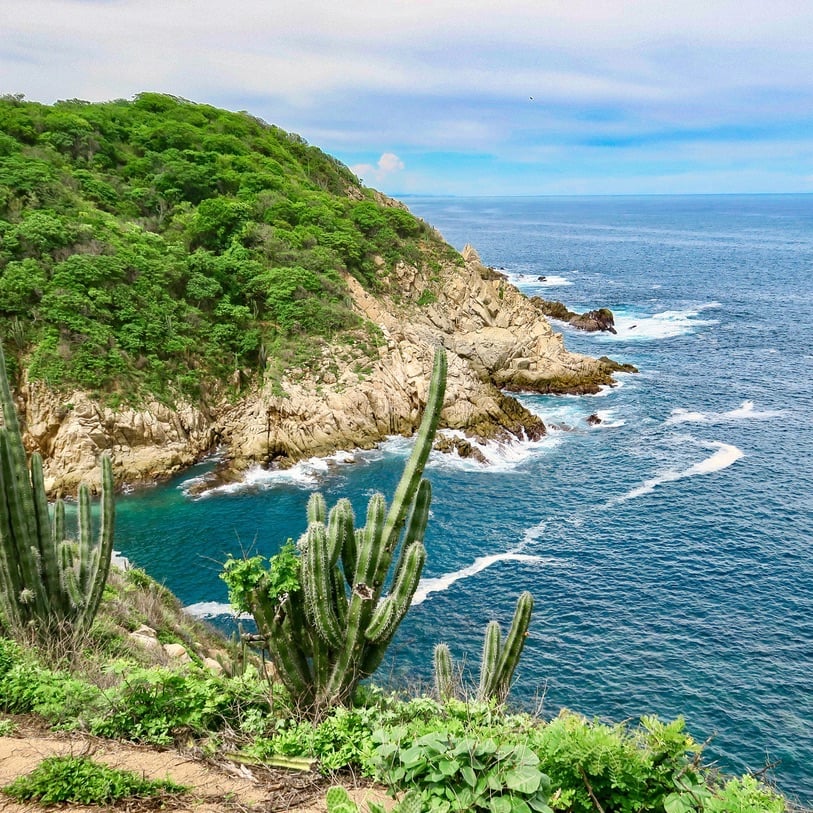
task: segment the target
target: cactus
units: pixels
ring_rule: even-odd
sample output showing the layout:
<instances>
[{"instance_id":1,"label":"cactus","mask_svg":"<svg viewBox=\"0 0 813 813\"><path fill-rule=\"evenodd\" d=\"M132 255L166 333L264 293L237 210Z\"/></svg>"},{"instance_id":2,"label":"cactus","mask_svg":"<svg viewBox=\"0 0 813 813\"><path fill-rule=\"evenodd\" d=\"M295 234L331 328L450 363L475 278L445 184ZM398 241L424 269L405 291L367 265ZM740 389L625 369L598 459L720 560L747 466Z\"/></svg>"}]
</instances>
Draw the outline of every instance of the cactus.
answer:
<instances>
[{"instance_id":1,"label":"cactus","mask_svg":"<svg viewBox=\"0 0 813 813\"><path fill-rule=\"evenodd\" d=\"M114 511L112 466L107 456L102 457L101 525L97 542L92 539L90 499L86 485L80 487L78 505L78 540L65 540L64 504L61 499L56 501L51 516L45 490L41 456L32 454L29 469L8 381L3 353L0 347L0 402L4 424L0 429L0 616L8 631L26 640L36 639L42 645L69 639L88 630L95 617L108 576L113 546Z\"/></svg>"},{"instance_id":2,"label":"cactus","mask_svg":"<svg viewBox=\"0 0 813 813\"><path fill-rule=\"evenodd\" d=\"M495 701L502 704L507 697L513 675L524 647L533 607L533 596L527 591L520 594L508 634L503 642L499 624L495 621L489 622L485 632L477 699L482 702ZM448 647L444 644L438 644L434 651L434 672L436 693L443 702L454 696L453 665Z\"/></svg>"},{"instance_id":3,"label":"cactus","mask_svg":"<svg viewBox=\"0 0 813 813\"><path fill-rule=\"evenodd\" d=\"M345 498L328 510L322 495L312 495L307 508L308 527L297 544L299 587L282 592L274 587L274 560L268 570L251 573L249 590L244 570L227 563L222 577L230 587L230 598L236 608L252 613L280 677L296 703L306 712L318 717L327 708L350 701L359 682L377 670L394 635L411 604L426 558L423 539L428 517L432 487L421 477L432 445L443 403L447 365L445 350L436 351L426 408L412 451L389 509L383 496L377 493L369 500L364 528L356 528L352 508Z\"/></svg>"}]
</instances>

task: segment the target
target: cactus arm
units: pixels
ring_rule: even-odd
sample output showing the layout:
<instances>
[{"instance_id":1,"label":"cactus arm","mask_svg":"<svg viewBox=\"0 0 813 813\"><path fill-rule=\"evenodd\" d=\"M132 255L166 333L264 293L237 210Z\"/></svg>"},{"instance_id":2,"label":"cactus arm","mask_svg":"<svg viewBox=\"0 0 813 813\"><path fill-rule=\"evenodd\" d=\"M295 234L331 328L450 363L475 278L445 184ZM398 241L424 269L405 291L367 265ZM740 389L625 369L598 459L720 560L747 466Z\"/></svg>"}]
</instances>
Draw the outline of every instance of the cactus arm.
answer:
<instances>
[{"instance_id":1,"label":"cactus arm","mask_svg":"<svg viewBox=\"0 0 813 813\"><path fill-rule=\"evenodd\" d=\"M441 701L445 701L454 697L453 665L449 648L445 643L439 643L434 647L433 656L434 676L436 693Z\"/></svg>"},{"instance_id":2,"label":"cactus arm","mask_svg":"<svg viewBox=\"0 0 813 813\"><path fill-rule=\"evenodd\" d=\"M364 677L371 674L378 668L395 633L408 610L420 579L426 556L426 551L422 543L414 542L406 552L403 566L398 572L392 592L378 608L386 617L379 619L377 624L374 624L375 618L367 628L366 637L371 639L371 626L375 639L363 659L361 672Z\"/></svg>"},{"instance_id":3,"label":"cactus arm","mask_svg":"<svg viewBox=\"0 0 813 813\"><path fill-rule=\"evenodd\" d=\"M324 496L318 492L314 492L310 497L307 504L306 513L308 524L316 522L323 523L326 521L326 502Z\"/></svg>"},{"instance_id":4,"label":"cactus arm","mask_svg":"<svg viewBox=\"0 0 813 813\"><path fill-rule=\"evenodd\" d=\"M252 613L258 626L265 638L266 645L282 682L294 697L301 698L307 695L313 683L313 677L297 643L291 640L290 627L286 620L275 620L278 608L262 594L261 590L254 590L250 597Z\"/></svg>"},{"instance_id":5,"label":"cactus arm","mask_svg":"<svg viewBox=\"0 0 813 813\"><path fill-rule=\"evenodd\" d=\"M427 397L427 403L421 423L417 433L414 446L396 490L383 533L384 543L388 550L394 550L409 507L414 497L433 443L443 405L447 370L447 358L445 349L439 347L435 352L433 370Z\"/></svg>"},{"instance_id":6,"label":"cactus arm","mask_svg":"<svg viewBox=\"0 0 813 813\"><path fill-rule=\"evenodd\" d=\"M533 598L530 592L525 591L519 597L510 629L501 653L498 669L499 675L499 684L497 688L500 701L504 700L508 693L513 675L525 645L533 607Z\"/></svg>"},{"instance_id":7,"label":"cactus arm","mask_svg":"<svg viewBox=\"0 0 813 813\"><path fill-rule=\"evenodd\" d=\"M359 550L354 579L354 590L359 583L372 588L382 550L382 536L386 511L386 503L382 494L374 494L369 501L361 545Z\"/></svg>"},{"instance_id":8,"label":"cactus arm","mask_svg":"<svg viewBox=\"0 0 813 813\"><path fill-rule=\"evenodd\" d=\"M308 529L308 538L305 556L303 557L301 574L307 618L316 629L319 634L330 646L337 648L342 645L342 633L335 610L335 602L333 598L333 586L332 569L329 562L328 535L324 525L318 522L312 522Z\"/></svg>"},{"instance_id":9,"label":"cactus arm","mask_svg":"<svg viewBox=\"0 0 813 813\"><path fill-rule=\"evenodd\" d=\"M51 531L51 538L52 544L57 545L64 541L65 535L65 511L63 499L59 498L55 501L54 510L54 514Z\"/></svg>"},{"instance_id":10,"label":"cactus arm","mask_svg":"<svg viewBox=\"0 0 813 813\"><path fill-rule=\"evenodd\" d=\"M399 573L403 565L405 553L414 542L423 540L428 520L432 494L431 485L428 480L421 480L415 497L407 524L403 542L400 548L399 557L394 572ZM382 582L386 576L385 572L381 577Z\"/></svg>"},{"instance_id":11,"label":"cactus arm","mask_svg":"<svg viewBox=\"0 0 813 813\"><path fill-rule=\"evenodd\" d=\"M480 681L477 696L479 700L484 701L494 696L495 690L499 680L499 662L502 644L500 625L495 621L490 621L486 628L481 662Z\"/></svg>"},{"instance_id":12,"label":"cactus arm","mask_svg":"<svg viewBox=\"0 0 813 813\"><path fill-rule=\"evenodd\" d=\"M114 497L114 484L111 459L104 454L101 458L102 479L99 538L95 548L95 561L92 571L91 581L85 591L87 597L82 616L82 627L89 628L98 611L109 574L114 543L115 504Z\"/></svg>"}]
</instances>

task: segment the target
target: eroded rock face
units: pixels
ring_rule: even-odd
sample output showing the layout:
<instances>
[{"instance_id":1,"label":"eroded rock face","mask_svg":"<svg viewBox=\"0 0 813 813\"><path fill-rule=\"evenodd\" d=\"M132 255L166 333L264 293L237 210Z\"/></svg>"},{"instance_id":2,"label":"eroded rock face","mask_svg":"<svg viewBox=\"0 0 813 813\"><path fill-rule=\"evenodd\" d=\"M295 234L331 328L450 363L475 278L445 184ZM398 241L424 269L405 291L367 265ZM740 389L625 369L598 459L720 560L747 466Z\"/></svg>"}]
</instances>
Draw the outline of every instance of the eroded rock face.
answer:
<instances>
[{"instance_id":1,"label":"eroded rock face","mask_svg":"<svg viewBox=\"0 0 813 813\"><path fill-rule=\"evenodd\" d=\"M291 370L281 379L248 394L236 404L180 405L176 410L155 402L138 409L111 410L78 393L60 397L40 383L26 383L18 394L29 450L44 454L48 489L72 492L80 480L98 481L98 454L110 452L118 483L142 483L166 476L190 465L218 442L226 446L229 464L226 476L252 465L288 464L304 457L328 454L341 449L370 448L391 434L409 435L416 429L422 413L435 347L443 344L449 353L449 372L441 425L480 439L539 438L546 432L542 421L501 390L575 393L596 392L621 367L608 359L595 359L569 352L535 305L501 275L484 268L475 250L466 247L463 266L449 263L431 271L402 263L391 272L392 296L374 297L349 276L347 282L357 311L379 327L384 338L373 358L344 344L325 347L320 358L307 370ZM428 290L434 302L427 306L417 303Z\"/></svg>"},{"instance_id":2,"label":"eroded rock face","mask_svg":"<svg viewBox=\"0 0 813 813\"><path fill-rule=\"evenodd\" d=\"M141 410L130 408L115 410L102 406L80 391L67 396L56 393L40 382L25 382L18 395L24 426L24 439L29 452L38 451L43 456L46 487L51 492L60 490L73 494L83 480L98 489L100 476L98 458L104 452L108 452L113 460L115 477L118 483L144 483L168 476L190 465L214 444L215 437L212 419L200 408L180 403L175 410L158 402L148 404Z\"/></svg>"}]
</instances>

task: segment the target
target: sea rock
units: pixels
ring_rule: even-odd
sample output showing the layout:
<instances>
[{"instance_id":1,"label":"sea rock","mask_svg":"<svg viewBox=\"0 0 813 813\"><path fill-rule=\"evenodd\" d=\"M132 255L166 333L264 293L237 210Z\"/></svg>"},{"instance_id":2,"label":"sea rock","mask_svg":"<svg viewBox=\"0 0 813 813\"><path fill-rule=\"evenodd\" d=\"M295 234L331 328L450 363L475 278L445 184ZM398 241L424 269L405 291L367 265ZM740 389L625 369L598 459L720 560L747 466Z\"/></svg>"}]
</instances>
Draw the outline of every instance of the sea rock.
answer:
<instances>
[{"instance_id":1,"label":"sea rock","mask_svg":"<svg viewBox=\"0 0 813 813\"><path fill-rule=\"evenodd\" d=\"M601 424L602 420L597 414L593 413L585 419L587 423L592 426Z\"/></svg>"},{"instance_id":2,"label":"sea rock","mask_svg":"<svg viewBox=\"0 0 813 813\"><path fill-rule=\"evenodd\" d=\"M445 435L441 435L436 440L434 446L435 450L450 454L455 453L462 459L472 459L484 464L488 462L481 450L467 439Z\"/></svg>"},{"instance_id":3,"label":"sea rock","mask_svg":"<svg viewBox=\"0 0 813 813\"><path fill-rule=\"evenodd\" d=\"M611 310L607 308L600 308L579 314L568 309L562 302L545 300L535 296L530 299L545 316L568 323L576 328L590 332L603 331L617 334L614 324L614 316Z\"/></svg>"}]
</instances>

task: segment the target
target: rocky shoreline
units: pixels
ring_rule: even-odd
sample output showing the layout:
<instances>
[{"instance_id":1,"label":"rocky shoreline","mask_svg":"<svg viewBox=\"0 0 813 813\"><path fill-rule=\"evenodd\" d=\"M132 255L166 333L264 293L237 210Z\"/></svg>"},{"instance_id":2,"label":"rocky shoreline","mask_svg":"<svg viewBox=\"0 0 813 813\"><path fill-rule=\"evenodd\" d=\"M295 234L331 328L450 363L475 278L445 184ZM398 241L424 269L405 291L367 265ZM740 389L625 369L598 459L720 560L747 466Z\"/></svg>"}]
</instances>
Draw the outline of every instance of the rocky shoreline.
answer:
<instances>
[{"instance_id":1,"label":"rocky shoreline","mask_svg":"<svg viewBox=\"0 0 813 813\"><path fill-rule=\"evenodd\" d=\"M304 458L329 455L342 449L371 449L390 435L412 435L420 419L435 347L443 344L449 354L449 373L441 426L462 431L467 437L479 440L537 439L546 433L544 424L507 392L592 393L613 382L613 373L635 369L604 357L596 359L567 351L534 300L528 298L501 276L484 267L475 251L467 246L461 264L447 263L434 269L401 263L391 272L391 294L374 297L349 276L347 281L357 312L379 328L382 336L373 354L348 344L325 345L308 369L289 370L281 379L247 393L235 403L180 404L174 409L159 403L118 410L103 406L82 392L60 395L39 382L23 382L17 394L28 450L42 453L48 491L72 493L80 481L95 482L99 453L110 452L119 486L151 483L187 468L220 445L227 451L220 473L226 482L253 465L286 467Z\"/></svg>"}]
</instances>

